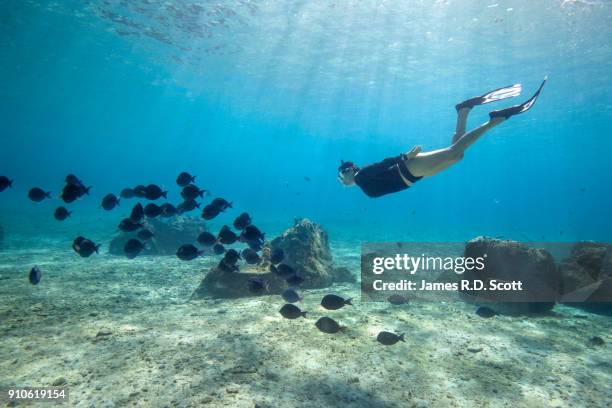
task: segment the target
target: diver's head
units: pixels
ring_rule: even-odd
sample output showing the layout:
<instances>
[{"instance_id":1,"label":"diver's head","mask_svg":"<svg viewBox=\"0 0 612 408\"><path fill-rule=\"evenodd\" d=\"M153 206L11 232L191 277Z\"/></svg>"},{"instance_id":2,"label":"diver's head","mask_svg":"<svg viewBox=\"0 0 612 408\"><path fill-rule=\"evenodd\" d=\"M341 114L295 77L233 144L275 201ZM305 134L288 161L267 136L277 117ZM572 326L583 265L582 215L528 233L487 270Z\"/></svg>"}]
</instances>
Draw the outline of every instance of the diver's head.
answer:
<instances>
[{"instance_id":1,"label":"diver's head","mask_svg":"<svg viewBox=\"0 0 612 408\"><path fill-rule=\"evenodd\" d=\"M350 162L341 161L341 164L338 169L338 178L341 183L346 186L351 186L355 184L355 176L359 170L359 169L354 163Z\"/></svg>"}]
</instances>

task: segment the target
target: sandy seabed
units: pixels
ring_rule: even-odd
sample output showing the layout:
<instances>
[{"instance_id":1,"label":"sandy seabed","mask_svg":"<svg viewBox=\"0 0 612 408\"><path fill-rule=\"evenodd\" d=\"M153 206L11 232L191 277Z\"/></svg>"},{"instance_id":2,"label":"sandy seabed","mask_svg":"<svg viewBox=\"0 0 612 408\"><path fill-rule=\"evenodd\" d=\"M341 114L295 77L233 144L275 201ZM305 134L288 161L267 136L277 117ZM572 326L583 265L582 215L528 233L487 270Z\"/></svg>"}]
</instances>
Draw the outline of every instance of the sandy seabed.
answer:
<instances>
[{"instance_id":1,"label":"sandy seabed","mask_svg":"<svg viewBox=\"0 0 612 408\"><path fill-rule=\"evenodd\" d=\"M552 314L540 317L516 317L498 316L487 320L474 315L474 307L461 303L415 303L399 306L382 303L360 303L357 285L304 291L305 300L297 305L309 312L307 318L287 321L277 312L284 302L278 295L229 300L188 300L213 258L184 263L173 257L145 257L129 260L104 254L83 260L70 251L11 249L0 252L0 387L68 387L70 395L68 405L78 407L220 407L509 407L612 407L612 354L610 350L612 319L557 305ZM355 298L354 304L337 311L324 311L318 304L326 292ZM313 324L323 314L337 320L348 329L335 335L320 333ZM379 345L374 339L380 329L406 334L406 342L390 346ZM40 285L30 286L26 274L36 262L44 272ZM601 336L607 343L595 347L588 340L593 336Z\"/></svg>"}]
</instances>

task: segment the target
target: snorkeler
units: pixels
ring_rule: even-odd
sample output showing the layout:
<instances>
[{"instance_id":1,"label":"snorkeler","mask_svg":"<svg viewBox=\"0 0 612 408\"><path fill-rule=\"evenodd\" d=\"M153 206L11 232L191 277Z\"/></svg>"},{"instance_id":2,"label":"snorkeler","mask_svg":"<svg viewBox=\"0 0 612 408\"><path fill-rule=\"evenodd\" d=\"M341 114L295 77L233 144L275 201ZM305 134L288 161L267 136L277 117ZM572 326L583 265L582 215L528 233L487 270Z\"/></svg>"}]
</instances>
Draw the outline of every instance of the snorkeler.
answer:
<instances>
[{"instance_id":1,"label":"snorkeler","mask_svg":"<svg viewBox=\"0 0 612 408\"><path fill-rule=\"evenodd\" d=\"M524 103L507 108L490 112L490 120L473 130L466 133L466 125L469 112L475 106L497 101L520 95L522 87L518 84L492 91L480 96L469 99L456 105L456 109L458 114L455 133L449 147L423 153L421 146L415 146L410 151L367 166L361 169L353 163L342 161L338 169L338 177L341 183L347 186L357 185L370 197L378 197L406 189L422 178L434 175L446 169L463 158L465 150L481 137L485 132L513 116L527 111L533 106L547 79L546 77L535 94Z\"/></svg>"}]
</instances>

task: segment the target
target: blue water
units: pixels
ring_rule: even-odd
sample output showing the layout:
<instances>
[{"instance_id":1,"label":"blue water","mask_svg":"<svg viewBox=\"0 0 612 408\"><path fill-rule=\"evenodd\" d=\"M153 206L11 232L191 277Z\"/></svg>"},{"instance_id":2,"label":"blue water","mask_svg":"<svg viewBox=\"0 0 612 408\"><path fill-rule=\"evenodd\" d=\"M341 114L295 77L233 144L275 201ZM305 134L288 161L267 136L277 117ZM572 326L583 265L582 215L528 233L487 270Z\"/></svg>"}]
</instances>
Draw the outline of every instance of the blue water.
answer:
<instances>
[{"instance_id":1,"label":"blue water","mask_svg":"<svg viewBox=\"0 0 612 408\"><path fill-rule=\"evenodd\" d=\"M30 187L39 186L59 194L65 174L72 172L94 187L92 195L71 206L75 213L69 223L112 232L120 214L126 213L131 204L107 214L98 209L102 195L141 183L158 183L170 190L170 197L179 203L176 175L184 169L194 173L203 187L233 202L236 209L249 211L258 223L277 232L292 224L294 217L309 217L328 229L333 240L465 240L481 234L525 240L572 241L585 239L609 240L612 229L609 152L612 148L612 47L610 43L612 8L609 2L560 0L541 2L501 1L425 1L414 4L399 1L285 2L234 1L221 3L182 1L68 1L56 2L4 0L0 4L0 122L1 126L0 173L15 179L14 187L0 194L0 216L7 232L34 231L40 236L64 230L51 218L58 199L34 205L25 197ZM521 101L534 91L546 74L550 79L535 107L492 130L470 149L461 163L400 193L371 200L356 188L343 188L335 178L340 158L365 165L422 144L425 150L447 147L453 134L456 102L500 86L518 82L525 86ZM473 109L468 129L486 121L488 111L510 105L505 101ZM214 226L232 221L234 213L215 219Z\"/></svg>"}]
</instances>

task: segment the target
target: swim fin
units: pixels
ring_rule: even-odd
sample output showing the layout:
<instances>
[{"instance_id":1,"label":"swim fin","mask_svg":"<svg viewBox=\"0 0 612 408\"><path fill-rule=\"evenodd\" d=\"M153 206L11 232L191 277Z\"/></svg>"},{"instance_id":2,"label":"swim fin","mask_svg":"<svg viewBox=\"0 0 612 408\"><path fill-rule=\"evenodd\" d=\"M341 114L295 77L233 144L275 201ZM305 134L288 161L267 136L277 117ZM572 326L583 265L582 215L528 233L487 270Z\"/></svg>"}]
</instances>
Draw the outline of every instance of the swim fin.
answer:
<instances>
[{"instance_id":1,"label":"swim fin","mask_svg":"<svg viewBox=\"0 0 612 408\"><path fill-rule=\"evenodd\" d=\"M541 91L547 80L546 76L538 89L532 97L522 104L503 109L490 112L489 115L491 119L498 117L503 117L507 119L512 116L525 112L531 108L534 104Z\"/></svg>"},{"instance_id":2,"label":"swim fin","mask_svg":"<svg viewBox=\"0 0 612 408\"><path fill-rule=\"evenodd\" d=\"M470 109L477 105L480 105L505 99L512 97L519 96L521 92L522 88L521 84L515 84L510 86L497 89L489 92L481 96L474 97L460 103L455 106L457 111L464 108L468 108Z\"/></svg>"}]
</instances>

